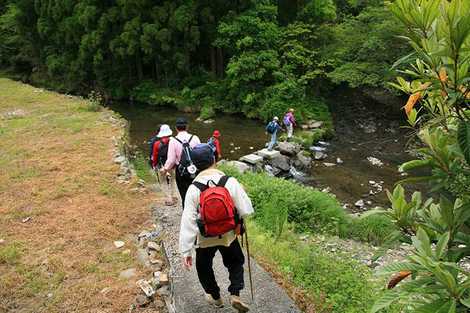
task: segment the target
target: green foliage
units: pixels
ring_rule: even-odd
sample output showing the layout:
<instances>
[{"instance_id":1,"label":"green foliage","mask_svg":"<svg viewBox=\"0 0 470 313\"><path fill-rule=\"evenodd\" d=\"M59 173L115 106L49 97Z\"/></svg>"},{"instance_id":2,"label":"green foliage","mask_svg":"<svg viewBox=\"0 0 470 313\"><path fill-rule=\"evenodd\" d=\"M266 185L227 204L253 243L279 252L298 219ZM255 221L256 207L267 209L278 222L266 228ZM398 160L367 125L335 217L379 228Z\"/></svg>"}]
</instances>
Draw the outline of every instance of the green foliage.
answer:
<instances>
[{"instance_id":1,"label":"green foliage","mask_svg":"<svg viewBox=\"0 0 470 313\"><path fill-rule=\"evenodd\" d=\"M452 263L445 262L445 256L448 252L447 248L450 236L448 232L439 236L435 247L431 246L431 241L426 232L420 228L415 236L413 236L413 245L416 250L414 254L408 258L408 262L404 263L395 263L385 267L381 272L385 275L399 271L410 271L412 276L411 280L402 281L397 289L392 289L388 291L376 302L371 310L372 313L377 312L389 306L394 302L398 302L407 308L406 312L467 312L470 307L468 301L470 298L470 275L460 267Z\"/></svg>"},{"instance_id":2,"label":"green foliage","mask_svg":"<svg viewBox=\"0 0 470 313\"><path fill-rule=\"evenodd\" d=\"M464 122L466 121L460 121L458 127L457 140L461 151L468 165L470 166L470 121Z\"/></svg>"},{"instance_id":3,"label":"green foliage","mask_svg":"<svg viewBox=\"0 0 470 313\"><path fill-rule=\"evenodd\" d=\"M229 175L235 176L243 184L251 198L255 208L256 214L255 219L264 227L279 235L284 227L283 223L288 221L294 225L296 229L300 231L325 232L338 234L346 232L347 218L346 214L337 201L329 195L321 192L317 190L304 187L294 182L270 177L265 174L249 173L241 175L236 170L222 166L221 169Z\"/></svg>"},{"instance_id":4,"label":"green foliage","mask_svg":"<svg viewBox=\"0 0 470 313\"><path fill-rule=\"evenodd\" d=\"M388 216L380 215L371 215L358 218L352 218L349 226L347 229L346 237L380 246L384 245L388 247L395 244L397 242L396 238L391 237L391 234L396 233L397 229L396 225L393 222Z\"/></svg>"},{"instance_id":5,"label":"green foliage","mask_svg":"<svg viewBox=\"0 0 470 313\"><path fill-rule=\"evenodd\" d=\"M327 66L327 76L335 83L347 83L353 87L384 87L394 73L391 69L393 62L401 55L408 52L408 48L396 37L403 28L400 24L396 23L392 15L383 4L368 6L356 16L347 19L331 28L323 28L321 33L325 34L321 38L325 43L321 53L323 61Z\"/></svg>"}]
</instances>

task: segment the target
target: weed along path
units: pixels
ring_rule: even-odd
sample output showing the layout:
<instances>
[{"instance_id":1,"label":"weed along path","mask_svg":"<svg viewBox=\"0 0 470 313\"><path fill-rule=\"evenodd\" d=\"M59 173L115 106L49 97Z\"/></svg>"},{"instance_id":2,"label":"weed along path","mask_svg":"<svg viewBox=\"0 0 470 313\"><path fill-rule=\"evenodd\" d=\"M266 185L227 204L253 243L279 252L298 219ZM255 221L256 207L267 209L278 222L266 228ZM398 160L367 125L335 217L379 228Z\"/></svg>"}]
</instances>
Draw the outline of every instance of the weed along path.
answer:
<instances>
[{"instance_id":1,"label":"weed along path","mask_svg":"<svg viewBox=\"0 0 470 313\"><path fill-rule=\"evenodd\" d=\"M120 167L113 160L118 149L117 142L123 132L122 122L113 116L112 111L93 112L85 101L0 78L0 312L43 313L83 312L100 313L129 312L129 307L140 292L136 286L136 281L152 274L136 261L137 248L132 242L135 234L151 225L149 206L152 195L137 187L136 179L131 177L119 182ZM166 312L161 310L145 308L138 312ZM122 271L130 274L124 277Z\"/></svg>"},{"instance_id":2,"label":"weed along path","mask_svg":"<svg viewBox=\"0 0 470 313\"><path fill-rule=\"evenodd\" d=\"M224 308L217 310L206 303L203 290L199 283L194 265L190 271L183 269L180 255L178 251L178 242L180 219L182 210L180 206L166 206L159 204L154 207L154 213L159 225L164 229L165 247L170 266L170 274L172 282L173 308L176 313L215 313L234 312L229 303L229 295L227 291L229 283L227 271L222 263L220 253L217 253L214 262L214 268L217 280L221 291L221 295L225 304ZM251 302L247 263L245 261L245 288L241 294L242 299L250 304L250 312L257 313L299 313L301 312L287 294L273 279L270 275L252 259L252 273L255 298L254 302Z\"/></svg>"}]
</instances>

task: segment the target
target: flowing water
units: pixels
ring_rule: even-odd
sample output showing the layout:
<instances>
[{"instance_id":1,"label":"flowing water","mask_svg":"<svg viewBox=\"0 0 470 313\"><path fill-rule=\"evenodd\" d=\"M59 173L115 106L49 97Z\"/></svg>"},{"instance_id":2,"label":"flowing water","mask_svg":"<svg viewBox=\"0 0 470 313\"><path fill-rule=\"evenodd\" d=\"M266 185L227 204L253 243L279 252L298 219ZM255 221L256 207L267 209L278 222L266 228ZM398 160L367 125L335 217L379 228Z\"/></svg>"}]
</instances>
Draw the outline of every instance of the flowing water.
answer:
<instances>
[{"instance_id":1,"label":"flowing water","mask_svg":"<svg viewBox=\"0 0 470 313\"><path fill-rule=\"evenodd\" d=\"M327 148L328 159L315 162L311 171L307 173L308 180L304 183L321 189L329 187L342 203L348 203L350 211L357 211L353 204L363 198L366 208L387 204L385 189L392 189L395 182L401 178L397 169L400 164L412 158L405 151L409 132L400 126L404 118L394 110L387 110L372 101L344 92L337 95L330 105L335 125L336 135ZM214 122L209 124L197 120L197 114L183 113L171 108L161 108L133 105L116 105L111 107L130 122L130 134L131 144L144 154L148 153L147 140L156 132L158 125L165 123L173 126L177 117L183 116L187 118L190 124L190 132L198 135L205 142L216 128L221 132L222 153L224 158L235 160L244 155L263 148L268 139L265 133L263 123L236 115L219 114ZM373 156L383 162L382 166L374 166L366 159ZM337 165L328 167L323 163L333 163ZM341 158L342 164L336 164L337 158ZM376 182L375 187L370 181ZM378 194L371 195L371 191Z\"/></svg>"}]
</instances>

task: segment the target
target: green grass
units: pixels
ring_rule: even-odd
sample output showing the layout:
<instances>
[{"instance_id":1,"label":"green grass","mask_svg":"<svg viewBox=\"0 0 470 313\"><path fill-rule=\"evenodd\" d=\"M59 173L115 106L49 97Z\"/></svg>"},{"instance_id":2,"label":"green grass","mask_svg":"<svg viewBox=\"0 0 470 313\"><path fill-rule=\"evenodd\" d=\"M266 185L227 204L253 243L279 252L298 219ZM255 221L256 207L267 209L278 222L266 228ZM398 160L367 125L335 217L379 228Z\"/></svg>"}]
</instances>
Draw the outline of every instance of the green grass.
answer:
<instances>
[{"instance_id":1,"label":"green grass","mask_svg":"<svg viewBox=\"0 0 470 313\"><path fill-rule=\"evenodd\" d=\"M155 177L151 174L149 165L146 157L141 154L138 153L135 157L131 159L131 162L135 170L138 177L146 182L153 182L155 181Z\"/></svg>"},{"instance_id":2,"label":"green grass","mask_svg":"<svg viewBox=\"0 0 470 313\"><path fill-rule=\"evenodd\" d=\"M22 247L20 243L16 242L13 242L0 247L0 264L14 265L18 263L20 260L22 252Z\"/></svg>"},{"instance_id":3,"label":"green grass","mask_svg":"<svg viewBox=\"0 0 470 313\"><path fill-rule=\"evenodd\" d=\"M256 257L274 266L275 271L282 273L294 286L304 291L313 303L316 312L321 313L325 312L350 313L363 313L368 312L375 300L381 295L384 282L379 282L374 279L372 271L366 266L360 263L346 253L332 253L325 251L322 247L300 241L295 233L290 230L285 231L277 240L256 223L250 222L248 226L251 245ZM391 310L387 312L399 312Z\"/></svg>"}]
</instances>

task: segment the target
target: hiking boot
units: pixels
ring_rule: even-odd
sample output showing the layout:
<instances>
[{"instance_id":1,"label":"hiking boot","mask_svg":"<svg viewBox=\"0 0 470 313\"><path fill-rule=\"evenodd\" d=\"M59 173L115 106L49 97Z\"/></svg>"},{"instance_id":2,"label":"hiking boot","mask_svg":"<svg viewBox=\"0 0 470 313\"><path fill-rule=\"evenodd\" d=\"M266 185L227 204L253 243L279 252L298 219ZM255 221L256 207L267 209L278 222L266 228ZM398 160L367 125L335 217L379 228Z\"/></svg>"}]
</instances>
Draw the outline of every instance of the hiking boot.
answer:
<instances>
[{"instance_id":1,"label":"hiking boot","mask_svg":"<svg viewBox=\"0 0 470 313\"><path fill-rule=\"evenodd\" d=\"M205 297L206 297L206 301L211 305L215 306L217 308L222 308L224 305L222 299L220 298L216 300L214 299L212 295L208 294L206 294Z\"/></svg>"},{"instance_id":2,"label":"hiking boot","mask_svg":"<svg viewBox=\"0 0 470 313\"><path fill-rule=\"evenodd\" d=\"M249 307L244 303L241 300L239 296L232 295L230 298L230 300L232 307L238 311L240 313L244 313L249 311Z\"/></svg>"}]
</instances>

